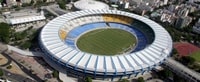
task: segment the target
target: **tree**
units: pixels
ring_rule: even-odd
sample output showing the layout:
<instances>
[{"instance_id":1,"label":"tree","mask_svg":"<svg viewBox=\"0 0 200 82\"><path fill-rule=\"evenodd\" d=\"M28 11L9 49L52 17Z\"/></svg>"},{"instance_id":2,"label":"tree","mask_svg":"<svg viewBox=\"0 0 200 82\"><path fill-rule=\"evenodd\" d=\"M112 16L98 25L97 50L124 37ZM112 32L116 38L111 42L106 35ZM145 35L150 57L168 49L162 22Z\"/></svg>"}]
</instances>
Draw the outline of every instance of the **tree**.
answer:
<instances>
[{"instance_id":1,"label":"tree","mask_svg":"<svg viewBox=\"0 0 200 82\"><path fill-rule=\"evenodd\" d=\"M3 76L4 74L2 69L0 69L0 76Z\"/></svg>"},{"instance_id":2,"label":"tree","mask_svg":"<svg viewBox=\"0 0 200 82\"><path fill-rule=\"evenodd\" d=\"M54 78L58 78L59 76L59 72L55 70L54 70L52 74Z\"/></svg>"},{"instance_id":3,"label":"tree","mask_svg":"<svg viewBox=\"0 0 200 82\"><path fill-rule=\"evenodd\" d=\"M48 1L47 0L43 0L44 3Z\"/></svg>"},{"instance_id":4,"label":"tree","mask_svg":"<svg viewBox=\"0 0 200 82\"><path fill-rule=\"evenodd\" d=\"M0 0L0 3L4 2L2 1L4 0Z\"/></svg>"},{"instance_id":5,"label":"tree","mask_svg":"<svg viewBox=\"0 0 200 82\"><path fill-rule=\"evenodd\" d=\"M145 82L143 78L144 77L139 77L137 81L140 82Z\"/></svg>"},{"instance_id":6,"label":"tree","mask_svg":"<svg viewBox=\"0 0 200 82\"><path fill-rule=\"evenodd\" d=\"M174 54L178 54L178 52L174 47L172 50L173 55Z\"/></svg>"},{"instance_id":7,"label":"tree","mask_svg":"<svg viewBox=\"0 0 200 82\"><path fill-rule=\"evenodd\" d=\"M85 78L85 82L92 82L92 81L91 77L86 76L88 77Z\"/></svg>"},{"instance_id":8,"label":"tree","mask_svg":"<svg viewBox=\"0 0 200 82\"><path fill-rule=\"evenodd\" d=\"M10 65L5 68L10 69L12 68L12 65Z\"/></svg>"},{"instance_id":9,"label":"tree","mask_svg":"<svg viewBox=\"0 0 200 82\"><path fill-rule=\"evenodd\" d=\"M34 0L31 0L30 5L33 5L34 4Z\"/></svg>"},{"instance_id":10,"label":"tree","mask_svg":"<svg viewBox=\"0 0 200 82\"><path fill-rule=\"evenodd\" d=\"M195 60L195 59L189 56L184 56L182 57L181 57L180 61L184 64L188 66L189 65L190 65L194 64Z\"/></svg>"},{"instance_id":11,"label":"tree","mask_svg":"<svg viewBox=\"0 0 200 82\"><path fill-rule=\"evenodd\" d=\"M23 43L21 47L23 48L21 49L27 49L31 47L31 43L29 41L25 41L27 42Z\"/></svg>"},{"instance_id":12,"label":"tree","mask_svg":"<svg viewBox=\"0 0 200 82\"><path fill-rule=\"evenodd\" d=\"M10 39L9 40L10 32L10 26L6 23L0 23L0 41L4 42L5 43L9 43Z\"/></svg>"},{"instance_id":13,"label":"tree","mask_svg":"<svg viewBox=\"0 0 200 82\"><path fill-rule=\"evenodd\" d=\"M60 8L66 10L66 8L65 1L61 0L58 0L57 2Z\"/></svg>"},{"instance_id":14,"label":"tree","mask_svg":"<svg viewBox=\"0 0 200 82\"><path fill-rule=\"evenodd\" d=\"M170 70L166 69L165 71L164 69L164 77L166 78L174 76L173 75L173 74Z\"/></svg>"}]
</instances>

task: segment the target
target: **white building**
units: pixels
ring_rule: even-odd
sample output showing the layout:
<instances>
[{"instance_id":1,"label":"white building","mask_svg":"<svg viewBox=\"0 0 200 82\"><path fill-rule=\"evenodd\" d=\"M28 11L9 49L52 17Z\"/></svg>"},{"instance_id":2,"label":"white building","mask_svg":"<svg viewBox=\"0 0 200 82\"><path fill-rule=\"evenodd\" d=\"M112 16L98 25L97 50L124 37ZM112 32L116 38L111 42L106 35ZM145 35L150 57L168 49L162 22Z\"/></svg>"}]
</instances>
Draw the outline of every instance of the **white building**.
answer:
<instances>
[{"instance_id":1,"label":"white building","mask_svg":"<svg viewBox=\"0 0 200 82\"><path fill-rule=\"evenodd\" d=\"M173 16L169 14L163 13L160 19L160 21L164 22L168 22L171 23L173 21L171 19Z\"/></svg>"},{"instance_id":2,"label":"white building","mask_svg":"<svg viewBox=\"0 0 200 82\"><path fill-rule=\"evenodd\" d=\"M38 21L46 19L42 10L40 13L37 13L37 12L33 10L34 11L21 11L17 13L12 13L4 14L4 15L6 18L7 23L13 25L21 24L28 23L36 21Z\"/></svg>"},{"instance_id":3,"label":"white building","mask_svg":"<svg viewBox=\"0 0 200 82\"><path fill-rule=\"evenodd\" d=\"M168 1L169 0L164 0L164 5L167 5Z\"/></svg>"},{"instance_id":4,"label":"white building","mask_svg":"<svg viewBox=\"0 0 200 82\"><path fill-rule=\"evenodd\" d=\"M128 9L129 7L129 2L125 2L125 7L123 8Z\"/></svg>"},{"instance_id":5,"label":"white building","mask_svg":"<svg viewBox=\"0 0 200 82\"><path fill-rule=\"evenodd\" d=\"M28 4L32 1L30 0L21 0L18 2L15 0L6 0L6 5L9 7L20 4L20 5L24 3L28 3ZM46 3L51 2L55 2L55 0L47 0ZM33 0L35 2L40 0ZM41 1L42 1L43 0L41 0Z\"/></svg>"},{"instance_id":6,"label":"white building","mask_svg":"<svg viewBox=\"0 0 200 82\"><path fill-rule=\"evenodd\" d=\"M30 0L21 0L21 3L30 3L32 1ZM34 1L35 1L36 0L34 0Z\"/></svg>"},{"instance_id":7,"label":"white building","mask_svg":"<svg viewBox=\"0 0 200 82\"><path fill-rule=\"evenodd\" d=\"M199 34L200 34L200 17L199 19L195 26L193 26L193 31Z\"/></svg>"},{"instance_id":8,"label":"white building","mask_svg":"<svg viewBox=\"0 0 200 82\"><path fill-rule=\"evenodd\" d=\"M79 10L90 10L103 9L109 9L109 6L106 4L102 2L91 0L82 0L78 1L74 3L74 7Z\"/></svg>"},{"instance_id":9,"label":"white building","mask_svg":"<svg viewBox=\"0 0 200 82\"><path fill-rule=\"evenodd\" d=\"M199 34L200 34L200 26L193 26L193 31Z\"/></svg>"}]
</instances>

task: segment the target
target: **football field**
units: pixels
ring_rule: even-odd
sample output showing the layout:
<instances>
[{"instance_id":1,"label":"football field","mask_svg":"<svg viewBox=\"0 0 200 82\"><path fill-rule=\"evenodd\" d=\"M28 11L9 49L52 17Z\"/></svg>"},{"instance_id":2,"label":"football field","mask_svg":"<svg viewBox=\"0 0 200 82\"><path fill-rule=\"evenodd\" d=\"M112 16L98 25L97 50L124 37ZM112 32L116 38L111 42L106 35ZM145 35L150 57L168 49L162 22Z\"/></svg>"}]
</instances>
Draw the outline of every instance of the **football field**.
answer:
<instances>
[{"instance_id":1,"label":"football field","mask_svg":"<svg viewBox=\"0 0 200 82\"><path fill-rule=\"evenodd\" d=\"M76 45L81 51L90 53L94 54L105 55L111 55L122 54L128 51L129 51L134 48L137 42L136 37L130 33L126 31L118 29L99 29L97 30L91 31L82 35L77 41Z\"/></svg>"}]
</instances>

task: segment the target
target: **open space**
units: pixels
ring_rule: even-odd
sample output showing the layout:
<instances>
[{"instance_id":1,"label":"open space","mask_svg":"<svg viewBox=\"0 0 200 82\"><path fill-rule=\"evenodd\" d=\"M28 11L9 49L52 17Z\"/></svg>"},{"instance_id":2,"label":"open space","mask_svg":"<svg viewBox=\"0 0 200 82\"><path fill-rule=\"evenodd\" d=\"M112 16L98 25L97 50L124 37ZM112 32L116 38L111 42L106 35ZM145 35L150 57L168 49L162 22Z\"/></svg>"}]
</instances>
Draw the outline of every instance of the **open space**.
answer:
<instances>
[{"instance_id":1,"label":"open space","mask_svg":"<svg viewBox=\"0 0 200 82\"><path fill-rule=\"evenodd\" d=\"M130 33L126 31L118 29L100 29L92 31L91 31L83 35L78 39L77 44L78 48L82 51L94 54L105 55L112 55L121 54L125 52L130 51L135 46L137 42L136 41L136 37Z\"/></svg>"}]
</instances>

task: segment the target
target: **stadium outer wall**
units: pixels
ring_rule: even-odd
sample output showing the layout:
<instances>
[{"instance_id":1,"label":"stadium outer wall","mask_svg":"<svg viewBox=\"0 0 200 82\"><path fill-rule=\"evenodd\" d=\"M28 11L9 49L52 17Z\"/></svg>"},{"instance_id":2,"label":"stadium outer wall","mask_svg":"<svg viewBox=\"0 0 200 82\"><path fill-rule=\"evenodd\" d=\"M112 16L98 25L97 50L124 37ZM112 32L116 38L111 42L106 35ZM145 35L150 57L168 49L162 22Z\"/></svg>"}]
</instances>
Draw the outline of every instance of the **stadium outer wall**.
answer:
<instances>
[{"instance_id":1,"label":"stadium outer wall","mask_svg":"<svg viewBox=\"0 0 200 82\"><path fill-rule=\"evenodd\" d=\"M42 38L40 34L39 41L39 43L42 50L47 56L53 60L53 62L57 62L61 67L63 67L64 70L65 68L67 72L67 76L68 75L73 77L84 78L87 76L91 77L95 79L110 79L112 82L115 78L120 79L125 78L129 78L133 76L134 77L138 76L140 74L144 74L144 73L149 71L153 69L155 67L161 64L163 63L161 62L163 62L165 58L161 61L158 61L160 62L153 64L155 65L148 65L150 66L143 68L142 66L142 69L130 71L118 72L117 71L113 72L109 72L105 71L103 72L95 71L91 71L86 68L85 69L81 69L75 66L72 66L68 64L64 63L57 58L54 57L54 54L53 54L49 51L48 50L43 44ZM170 51L168 52L171 52L171 49L169 49ZM166 55L169 56L169 55L170 54Z\"/></svg>"},{"instance_id":2,"label":"stadium outer wall","mask_svg":"<svg viewBox=\"0 0 200 82\"><path fill-rule=\"evenodd\" d=\"M106 72L101 73L100 71L101 75L98 74L98 71L92 72L94 71L89 71L86 69L79 69L73 66L68 65L61 62L58 61L60 60L58 60L51 55L50 54L48 51L46 51L40 41L39 40L40 47L44 54L49 58L53 60L52 62L58 62L56 63L64 69L66 69L67 75L72 77L79 78L83 78L90 77L94 79L101 80L117 81L122 79L123 78L127 78L129 79L131 77L137 77L138 75L142 75L146 72L149 72L150 71L157 66L158 66L163 63L164 60L159 62L159 63L154 65L150 67L139 70L135 70L131 72L127 73L128 72L123 72L119 73L117 72L112 75L108 75L108 73Z\"/></svg>"}]
</instances>

